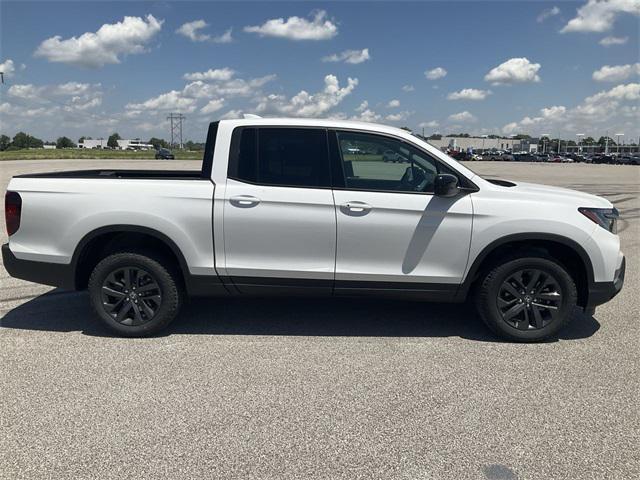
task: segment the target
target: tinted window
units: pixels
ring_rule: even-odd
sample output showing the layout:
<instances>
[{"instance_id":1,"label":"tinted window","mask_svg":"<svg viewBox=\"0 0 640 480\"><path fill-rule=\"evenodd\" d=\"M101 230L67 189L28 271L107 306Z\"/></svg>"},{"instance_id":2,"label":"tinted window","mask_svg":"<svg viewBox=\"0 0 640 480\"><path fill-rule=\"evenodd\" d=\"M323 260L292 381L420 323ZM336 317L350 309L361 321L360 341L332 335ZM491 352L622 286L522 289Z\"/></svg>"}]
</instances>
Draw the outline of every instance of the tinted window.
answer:
<instances>
[{"instance_id":1,"label":"tinted window","mask_svg":"<svg viewBox=\"0 0 640 480\"><path fill-rule=\"evenodd\" d=\"M326 130L320 129L272 128L244 128L239 132L240 138L235 141L237 150L236 157L230 163L228 176L239 180L268 185L298 186L307 187L330 187L330 178Z\"/></svg>"},{"instance_id":2,"label":"tinted window","mask_svg":"<svg viewBox=\"0 0 640 480\"><path fill-rule=\"evenodd\" d=\"M393 138L371 134L348 132L337 132L338 144L342 159L346 188L377 191L432 192L435 176L439 173L453 173L440 164L427 154L399 140Z\"/></svg>"}]
</instances>

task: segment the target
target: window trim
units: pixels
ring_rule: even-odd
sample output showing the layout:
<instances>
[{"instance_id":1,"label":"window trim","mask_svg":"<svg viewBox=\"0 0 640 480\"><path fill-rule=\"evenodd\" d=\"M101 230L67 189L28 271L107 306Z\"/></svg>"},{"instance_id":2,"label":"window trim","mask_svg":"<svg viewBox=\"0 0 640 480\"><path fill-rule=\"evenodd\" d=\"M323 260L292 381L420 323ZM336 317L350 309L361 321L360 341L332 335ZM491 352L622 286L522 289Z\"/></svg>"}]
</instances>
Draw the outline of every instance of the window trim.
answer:
<instances>
[{"instance_id":1,"label":"window trim","mask_svg":"<svg viewBox=\"0 0 640 480\"><path fill-rule=\"evenodd\" d=\"M450 170L454 171L459 180L460 188L462 192L472 193L480 190L478 186L455 168L443 162L426 150L415 144L410 142L403 138L395 135L384 132L377 132L353 128L328 128L329 135L334 136L334 142L328 142L336 151L329 154L330 158L336 155L339 160L339 167L334 165L335 159L331 163L332 169L340 169L335 173L342 177L344 185L340 186L334 182L333 190L343 190L387 193L424 195L435 196L434 192L425 192L390 190L375 190L363 188L352 188L346 186L346 178L344 172L344 161L338 139L338 132L357 133L389 138L400 142L432 159L438 169L443 165Z\"/></svg>"},{"instance_id":2,"label":"window trim","mask_svg":"<svg viewBox=\"0 0 640 480\"><path fill-rule=\"evenodd\" d=\"M325 127L312 126L278 125L243 125L235 127L232 131L230 145L227 169L227 179L231 179L238 182L256 186L291 188L325 190L332 190L334 181L332 165L331 164L331 146L329 140L329 129ZM257 131L261 129L288 129L321 130L325 132L325 138L327 150L326 163L329 169L329 185L325 186L308 186L288 184L278 184L259 182L253 182L231 174L232 167L237 170L239 159L239 147L242 131L249 128L256 129L256 155L258 155L259 141L259 134ZM259 157L257 157L258 164L259 166Z\"/></svg>"}]
</instances>

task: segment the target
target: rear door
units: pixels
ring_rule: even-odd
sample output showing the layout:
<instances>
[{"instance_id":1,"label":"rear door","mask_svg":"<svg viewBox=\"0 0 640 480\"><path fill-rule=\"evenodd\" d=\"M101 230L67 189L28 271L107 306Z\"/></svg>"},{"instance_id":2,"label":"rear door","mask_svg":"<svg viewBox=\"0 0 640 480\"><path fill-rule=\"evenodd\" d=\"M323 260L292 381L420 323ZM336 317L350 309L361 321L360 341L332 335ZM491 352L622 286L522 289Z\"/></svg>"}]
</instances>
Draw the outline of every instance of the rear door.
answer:
<instances>
[{"instance_id":1,"label":"rear door","mask_svg":"<svg viewBox=\"0 0 640 480\"><path fill-rule=\"evenodd\" d=\"M334 192L337 220L336 293L377 292L406 293L445 299L453 293L462 279L467 262L472 229L472 205L469 195L461 194L450 199L433 195L434 178L439 173L457 173L426 153L399 139L386 136L359 132L337 131L331 139L336 180ZM393 156L397 161L387 161Z\"/></svg>"},{"instance_id":2,"label":"rear door","mask_svg":"<svg viewBox=\"0 0 640 480\"><path fill-rule=\"evenodd\" d=\"M294 293L299 290L305 293L331 293L334 277L336 238L336 219L330 177L326 129L315 128L261 127L239 127L233 131L224 203L224 239L225 265L227 274L242 293Z\"/></svg>"}]
</instances>

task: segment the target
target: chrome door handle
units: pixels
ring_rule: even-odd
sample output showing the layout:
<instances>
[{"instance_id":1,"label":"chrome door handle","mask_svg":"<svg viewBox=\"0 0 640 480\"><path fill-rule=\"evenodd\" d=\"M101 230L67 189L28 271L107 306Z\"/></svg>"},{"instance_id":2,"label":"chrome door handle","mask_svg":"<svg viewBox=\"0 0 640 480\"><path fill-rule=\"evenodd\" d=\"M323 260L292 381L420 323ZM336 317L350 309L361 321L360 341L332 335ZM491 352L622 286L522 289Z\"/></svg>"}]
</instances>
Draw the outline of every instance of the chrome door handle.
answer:
<instances>
[{"instance_id":1,"label":"chrome door handle","mask_svg":"<svg viewBox=\"0 0 640 480\"><path fill-rule=\"evenodd\" d=\"M239 208L250 208L256 206L260 203L260 199L249 195L239 195L230 198L229 200L232 205Z\"/></svg>"},{"instance_id":2,"label":"chrome door handle","mask_svg":"<svg viewBox=\"0 0 640 480\"><path fill-rule=\"evenodd\" d=\"M352 216L363 216L367 214L372 210L371 206L363 202L355 201L351 201L340 205L340 209L342 213Z\"/></svg>"}]
</instances>

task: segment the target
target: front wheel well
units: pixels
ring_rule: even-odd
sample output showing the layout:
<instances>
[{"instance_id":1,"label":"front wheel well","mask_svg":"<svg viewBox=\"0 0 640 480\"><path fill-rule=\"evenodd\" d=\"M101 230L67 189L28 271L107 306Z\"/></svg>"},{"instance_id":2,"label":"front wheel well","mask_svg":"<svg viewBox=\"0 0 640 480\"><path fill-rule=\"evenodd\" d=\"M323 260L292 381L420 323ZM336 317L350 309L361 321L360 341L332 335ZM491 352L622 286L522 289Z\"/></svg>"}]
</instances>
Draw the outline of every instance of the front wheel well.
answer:
<instances>
[{"instance_id":1,"label":"front wheel well","mask_svg":"<svg viewBox=\"0 0 640 480\"><path fill-rule=\"evenodd\" d=\"M150 233L131 231L108 231L96 235L82 244L76 256L75 267L75 286L79 291L87 288L89 278L96 265L102 260L113 253L129 251L149 253L157 260L161 260L168 267L180 275L180 281L184 281L182 274L182 265L176 253L166 241Z\"/></svg>"},{"instance_id":2,"label":"front wheel well","mask_svg":"<svg viewBox=\"0 0 640 480\"><path fill-rule=\"evenodd\" d=\"M521 257L530 255L537 256L545 256L549 257L561 265L571 276L575 283L578 295L577 304L582 307L586 306L588 301L589 281L588 265L582 255L573 247L559 241L538 239L536 240L524 240L510 241L497 246L484 256L477 266L473 266L470 272L472 289L477 285L492 268L503 262L505 258Z\"/></svg>"}]
</instances>

